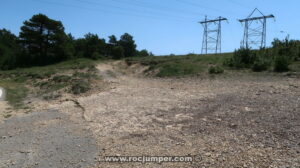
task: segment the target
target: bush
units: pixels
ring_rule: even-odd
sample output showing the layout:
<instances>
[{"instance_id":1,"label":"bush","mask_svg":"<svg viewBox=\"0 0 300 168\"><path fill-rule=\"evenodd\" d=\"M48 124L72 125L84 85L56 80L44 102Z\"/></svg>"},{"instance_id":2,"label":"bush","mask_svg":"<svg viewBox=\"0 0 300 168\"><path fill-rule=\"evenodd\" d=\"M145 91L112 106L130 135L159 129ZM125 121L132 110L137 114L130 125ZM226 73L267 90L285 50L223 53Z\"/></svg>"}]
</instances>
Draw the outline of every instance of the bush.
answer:
<instances>
[{"instance_id":1,"label":"bush","mask_svg":"<svg viewBox=\"0 0 300 168\"><path fill-rule=\"evenodd\" d=\"M78 79L87 79L88 80L97 78L97 75L93 73L89 73L79 72L75 72L72 76L73 78Z\"/></svg>"},{"instance_id":2,"label":"bush","mask_svg":"<svg viewBox=\"0 0 300 168\"><path fill-rule=\"evenodd\" d=\"M209 74L219 74L224 73L224 69L222 67L218 66L214 66L210 67L208 71L209 71Z\"/></svg>"},{"instance_id":3,"label":"bush","mask_svg":"<svg viewBox=\"0 0 300 168\"><path fill-rule=\"evenodd\" d=\"M276 50L278 55L289 57L287 58L292 61L297 61L300 57L300 41L298 40L289 40L288 37L286 39L281 41L278 39L274 39L273 43L272 41L273 49Z\"/></svg>"},{"instance_id":4,"label":"bush","mask_svg":"<svg viewBox=\"0 0 300 168\"><path fill-rule=\"evenodd\" d=\"M57 83L65 82L69 82L71 79L71 77L70 76L62 75L57 75L59 76L54 76L52 80Z\"/></svg>"},{"instance_id":5,"label":"bush","mask_svg":"<svg viewBox=\"0 0 300 168\"><path fill-rule=\"evenodd\" d=\"M94 52L91 57L91 59L95 60L103 58L104 57L100 54L98 53L100 52Z\"/></svg>"},{"instance_id":6,"label":"bush","mask_svg":"<svg viewBox=\"0 0 300 168\"><path fill-rule=\"evenodd\" d=\"M231 67L238 68L249 68L253 64L256 59L256 53L253 51L247 48L241 48L237 50L236 50L231 58L227 60L225 60L224 64Z\"/></svg>"},{"instance_id":7,"label":"bush","mask_svg":"<svg viewBox=\"0 0 300 168\"><path fill-rule=\"evenodd\" d=\"M50 74L48 72L46 75L46 73L35 71L37 72L29 72L25 74L26 78L37 79L44 79L46 77L48 77L46 76Z\"/></svg>"},{"instance_id":8,"label":"bush","mask_svg":"<svg viewBox=\"0 0 300 168\"><path fill-rule=\"evenodd\" d=\"M124 58L125 57L124 52L125 52L123 47L119 46L117 46L112 49L112 53L113 59L117 59Z\"/></svg>"},{"instance_id":9,"label":"bush","mask_svg":"<svg viewBox=\"0 0 300 168\"><path fill-rule=\"evenodd\" d=\"M137 52L137 56L141 57L145 57L150 56L149 52L145 49Z\"/></svg>"},{"instance_id":10,"label":"bush","mask_svg":"<svg viewBox=\"0 0 300 168\"><path fill-rule=\"evenodd\" d=\"M76 95L83 93L85 93L91 89L90 83L84 80L77 80L79 81L74 81L71 88L71 92Z\"/></svg>"},{"instance_id":11,"label":"bush","mask_svg":"<svg viewBox=\"0 0 300 168\"><path fill-rule=\"evenodd\" d=\"M180 76L191 75L195 74L198 70L196 65L189 63L179 63L173 62L171 63L167 63L160 67L159 69L159 73L156 75L159 77L167 77Z\"/></svg>"},{"instance_id":12,"label":"bush","mask_svg":"<svg viewBox=\"0 0 300 168\"><path fill-rule=\"evenodd\" d=\"M259 72L267 70L272 66L273 70L276 72L282 72L289 71L289 64L293 61L297 61L300 54L300 46L299 48L300 41L294 40L290 40L286 39L282 41L276 39L272 42L272 46L271 48L256 50L251 51L250 49L246 49L242 48L238 50L236 50L231 58L224 61L224 65L236 68L251 68L254 72Z\"/></svg>"},{"instance_id":13,"label":"bush","mask_svg":"<svg viewBox=\"0 0 300 168\"><path fill-rule=\"evenodd\" d=\"M269 62L263 59L257 59L254 63L251 69L255 72L260 72L268 70L268 69L270 65L270 64Z\"/></svg>"},{"instance_id":14,"label":"bush","mask_svg":"<svg viewBox=\"0 0 300 168\"><path fill-rule=\"evenodd\" d=\"M285 56L276 56L274 62L274 71L277 72L285 72L289 70L288 65L289 67L289 61L287 57Z\"/></svg>"}]
</instances>

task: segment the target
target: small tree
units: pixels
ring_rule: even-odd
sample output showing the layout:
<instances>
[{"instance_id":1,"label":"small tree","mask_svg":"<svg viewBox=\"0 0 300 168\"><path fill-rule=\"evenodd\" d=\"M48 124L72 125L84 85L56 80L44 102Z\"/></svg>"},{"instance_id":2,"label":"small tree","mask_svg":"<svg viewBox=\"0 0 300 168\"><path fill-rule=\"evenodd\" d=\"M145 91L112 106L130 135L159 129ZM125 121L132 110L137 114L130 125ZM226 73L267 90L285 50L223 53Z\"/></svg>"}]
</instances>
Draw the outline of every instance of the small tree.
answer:
<instances>
[{"instance_id":1,"label":"small tree","mask_svg":"<svg viewBox=\"0 0 300 168\"><path fill-rule=\"evenodd\" d=\"M136 47L137 47L134 40L133 41L133 36L129 35L131 34L126 33L125 34L121 36L119 43L119 45L123 47L124 51L124 56L126 57L130 57L135 56L136 52Z\"/></svg>"},{"instance_id":2,"label":"small tree","mask_svg":"<svg viewBox=\"0 0 300 168\"><path fill-rule=\"evenodd\" d=\"M113 46L117 46L118 45L118 41L115 35L111 35L110 37L109 35L109 44Z\"/></svg>"},{"instance_id":3,"label":"small tree","mask_svg":"<svg viewBox=\"0 0 300 168\"><path fill-rule=\"evenodd\" d=\"M137 55L137 56L142 57L146 57L150 55L148 51L145 49L140 51L139 51Z\"/></svg>"},{"instance_id":4,"label":"small tree","mask_svg":"<svg viewBox=\"0 0 300 168\"><path fill-rule=\"evenodd\" d=\"M113 47L112 51L112 55L114 59L119 59L124 58L124 51L123 47L119 46L115 46L117 47Z\"/></svg>"},{"instance_id":5,"label":"small tree","mask_svg":"<svg viewBox=\"0 0 300 168\"><path fill-rule=\"evenodd\" d=\"M91 58L93 53L98 52L100 54L104 54L105 52L105 46L106 44L104 39L100 39L97 34L93 34L89 33L85 35L85 40L86 44L85 45L85 57L90 58Z\"/></svg>"},{"instance_id":6,"label":"small tree","mask_svg":"<svg viewBox=\"0 0 300 168\"><path fill-rule=\"evenodd\" d=\"M90 58L94 59L102 57L102 56L107 54L106 53L107 48L106 43L104 39L100 39L97 34L96 34L89 33L84 36L86 37L76 40L75 45L76 52L77 57L83 57Z\"/></svg>"},{"instance_id":7,"label":"small tree","mask_svg":"<svg viewBox=\"0 0 300 168\"><path fill-rule=\"evenodd\" d=\"M17 65L17 57L19 56L20 48L20 47L17 42L18 38L13 34L9 31L5 29L0 29L0 69L6 70L9 69L15 68Z\"/></svg>"}]
</instances>

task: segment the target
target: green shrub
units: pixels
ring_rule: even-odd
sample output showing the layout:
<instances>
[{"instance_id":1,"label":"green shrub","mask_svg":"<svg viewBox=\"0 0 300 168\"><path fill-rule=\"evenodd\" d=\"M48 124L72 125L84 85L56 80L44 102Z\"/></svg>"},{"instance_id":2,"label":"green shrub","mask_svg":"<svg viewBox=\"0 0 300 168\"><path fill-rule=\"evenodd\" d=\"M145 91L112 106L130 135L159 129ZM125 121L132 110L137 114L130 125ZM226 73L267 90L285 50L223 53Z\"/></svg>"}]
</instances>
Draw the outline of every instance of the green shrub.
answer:
<instances>
[{"instance_id":1,"label":"green shrub","mask_svg":"<svg viewBox=\"0 0 300 168\"><path fill-rule=\"evenodd\" d=\"M41 81L43 82L38 82L34 84L35 87L39 87L43 89L44 88L46 88L51 84L47 81Z\"/></svg>"},{"instance_id":2,"label":"green shrub","mask_svg":"<svg viewBox=\"0 0 300 168\"><path fill-rule=\"evenodd\" d=\"M72 79L71 78L70 76L62 75L57 75L59 76L54 76L52 80L55 82L59 83L64 82L68 82Z\"/></svg>"},{"instance_id":3,"label":"green shrub","mask_svg":"<svg viewBox=\"0 0 300 168\"><path fill-rule=\"evenodd\" d=\"M288 60L293 61L297 61L300 57L300 41L298 40L289 40L288 36L286 39L281 41L278 39L274 39L273 43L272 41L273 49L276 50L277 50L277 54L279 55L288 57Z\"/></svg>"},{"instance_id":4,"label":"green shrub","mask_svg":"<svg viewBox=\"0 0 300 168\"><path fill-rule=\"evenodd\" d=\"M277 72L285 72L289 70L288 65L289 67L289 61L287 57L285 56L279 56L279 55L275 57L274 64L274 71Z\"/></svg>"},{"instance_id":5,"label":"green shrub","mask_svg":"<svg viewBox=\"0 0 300 168\"><path fill-rule=\"evenodd\" d=\"M37 72L38 73L33 72L29 72L27 75L27 77L34 79L42 79L45 77L43 75Z\"/></svg>"},{"instance_id":6,"label":"green shrub","mask_svg":"<svg viewBox=\"0 0 300 168\"><path fill-rule=\"evenodd\" d=\"M99 52L95 52L91 55L91 59L95 60L103 58L103 57Z\"/></svg>"},{"instance_id":7,"label":"green shrub","mask_svg":"<svg viewBox=\"0 0 300 168\"><path fill-rule=\"evenodd\" d=\"M270 65L270 63L264 59L260 58L262 59L257 59L253 64L251 69L255 72L260 72L268 70L268 69Z\"/></svg>"},{"instance_id":8,"label":"green shrub","mask_svg":"<svg viewBox=\"0 0 300 168\"><path fill-rule=\"evenodd\" d=\"M199 67L196 65L189 63L176 63L175 61L171 63L167 63L163 65L159 68L159 73L156 75L159 77L165 77L178 76L182 76L195 74L199 71Z\"/></svg>"},{"instance_id":9,"label":"green shrub","mask_svg":"<svg viewBox=\"0 0 300 168\"><path fill-rule=\"evenodd\" d=\"M45 77L49 78L56 73L53 71L48 71L50 72L45 72L44 76L45 74Z\"/></svg>"},{"instance_id":10,"label":"green shrub","mask_svg":"<svg viewBox=\"0 0 300 168\"><path fill-rule=\"evenodd\" d=\"M223 63L224 66L234 67L233 61L233 57L229 57L231 58L226 58Z\"/></svg>"},{"instance_id":11,"label":"green shrub","mask_svg":"<svg viewBox=\"0 0 300 168\"><path fill-rule=\"evenodd\" d=\"M76 95L83 93L85 93L91 89L90 83L84 80L79 80L75 81L72 83L71 92Z\"/></svg>"},{"instance_id":12,"label":"green shrub","mask_svg":"<svg viewBox=\"0 0 300 168\"><path fill-rule=\"evenodd\" d=\"M255 51L253 51L247 48L241 48L237 50L236 50L233 55L230 59L225 60L224 64L231 67L238 68L249 68L253 64L256 59L256 55Z\"/></svg>"},{"instance_id":13,"label":"green shrub","mask_svg":"<svg viewBox=\"0 0 300 168\"><path fill-rule=\"evenodd\" d=\"M92 65L88 67L88 72L97 72L97 68L93 65Z\"/></svg>"},{"instance_id":14,"label":"green shrub","mask_svg":"<svg viewBox=\"0 0 300 168\"><path fill-rule=\"evenodd\" d=\"M87 80L93 79L97 79L97 75L91 72L90 73L80 72L75 72L72 76L73 78L78 79L89 79Z\"/></svg>"},{"instance_id":15,"label":"green shrub","mask_svg":"<svg viewBox=\"0 0 300 168\"><path fill-rule=\"evenodd\" d=\"M113 59L120 59L125 57L125 52L124 48L120 46L115 46L117 47L113 47L112 52Z\"/></svg>"},{"instance_id":16,"label":"green shrub","mask_svg":"<svg viewBox=\"0 0 300 168\"><path fill-rule=\"evenodd\" d=\"M150 53L145 49L144 49L140 51L137 51L137 56L140 57L145 57L150 56Z\"/></svg>"},{"instance_id":17,"label":"green shrub","mask_svg":"<svg viewBox=\"0 0 300 168\"><path fill-rule=\"evenodd\" d=\"M224 73L224 69L222 67L218 66L214 66L210 67L208 71L209 71L209 74L219 74Z\"/></svg>"}]
</instances>

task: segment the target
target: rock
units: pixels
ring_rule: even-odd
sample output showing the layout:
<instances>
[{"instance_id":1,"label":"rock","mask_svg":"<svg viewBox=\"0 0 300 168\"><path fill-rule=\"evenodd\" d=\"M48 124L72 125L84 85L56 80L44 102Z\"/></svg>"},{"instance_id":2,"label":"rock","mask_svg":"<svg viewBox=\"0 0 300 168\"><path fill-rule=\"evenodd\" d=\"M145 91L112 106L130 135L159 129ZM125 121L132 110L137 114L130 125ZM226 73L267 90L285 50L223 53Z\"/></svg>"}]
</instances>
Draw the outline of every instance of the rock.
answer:
<instances>
[{"instance_id":1,"label":"rock","mask_svg":"<svg viewBox=\"0 0 300 168\"><path fill-rule=\"evenodd\" d=\"M245 111L249 112L252 111L249 107L245 107Z\"/></svg>"},{"instance_id":2,"label":"rock","mask_svg":"<svg viewBox=\"0 0 300 168\"><path fill-rule=\"evenodd\" d=\"M26 153L24 154L32 153L29 151L18 151L21 153Z\"/></svg>"},{"instance_id":3,"label":"rock","mask_svg":"<svg viewBox=\"0 0 300 168\"><path fill-rule=\"evenodd\" d=\"M233 123L232 122L229 126L230 128L235 129L239 126L238 125Z\"/></svg>"}]
</instances>

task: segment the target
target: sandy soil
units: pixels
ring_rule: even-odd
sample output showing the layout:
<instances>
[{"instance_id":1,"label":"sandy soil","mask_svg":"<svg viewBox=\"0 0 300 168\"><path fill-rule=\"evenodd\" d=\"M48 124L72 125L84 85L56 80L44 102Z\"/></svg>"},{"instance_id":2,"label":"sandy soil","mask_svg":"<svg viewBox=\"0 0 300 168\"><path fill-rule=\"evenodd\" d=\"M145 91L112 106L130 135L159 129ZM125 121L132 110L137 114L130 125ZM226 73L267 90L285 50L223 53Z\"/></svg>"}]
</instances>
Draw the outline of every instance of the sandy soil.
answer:
<instances>
[{"instance_id":1,"label":"sandy soil","mask_svg":"<svg viewBox=\"0 0 300 168\"><path fill-rule=\"evenodd\" d=\"M143 67L135 66L129 70L119 69L121 62L100 64L98 68L102 77L108 82L110 87L106 91L55 104L47 105L47 108L53 109L67 117L66 124L77 123L76 128L84 128L88 131L80 131L81 135L92 133L92 137L87 136L96 143L94 148L98 150L98 158L104 156L179 156L196 155L202 157L202 161L190 163L164 163L160 164L154 163L145 164L137 163L99 163L93 167L185 167L189 168L194 167L300 167L300 79L296 77L255 75L232 75L213 78L206 77L171 79L148 78L138 75ZM4 145L0 143L0 148Z\"/></svg>"}]
</instances>

